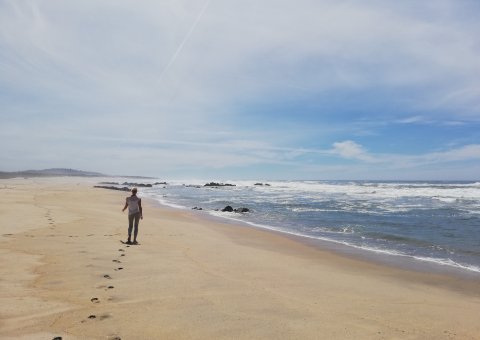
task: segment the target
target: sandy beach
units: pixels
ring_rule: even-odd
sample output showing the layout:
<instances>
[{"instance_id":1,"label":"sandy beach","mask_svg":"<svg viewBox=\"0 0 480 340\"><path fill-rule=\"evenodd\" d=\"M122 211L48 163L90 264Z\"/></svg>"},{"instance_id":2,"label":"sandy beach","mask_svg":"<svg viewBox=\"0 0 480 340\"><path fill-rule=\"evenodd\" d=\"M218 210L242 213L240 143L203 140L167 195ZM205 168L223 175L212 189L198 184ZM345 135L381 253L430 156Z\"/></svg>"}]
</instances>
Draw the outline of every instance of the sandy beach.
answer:
<instances>
[{"instance_id":1,"label":"sandy beach","mask_svg":"<svg viewBox=\"0 0 480 340\"><path fill-rule=\"evenodd\" d=\"M336 254L279 234L249 227L226 224L202 217L201 213L160 207L155 202L144 199L144 219L140 222L139 246L128 246L119 242L126 239L127 217L121 211L127 193L94 188L95 179L70 178L16 179L0 180L0 213L2 220L0 239L0 339L136 339L480 339L480 280L454 277L436 273L421 273L386 266Z\"/></svg>"}]
</instances>

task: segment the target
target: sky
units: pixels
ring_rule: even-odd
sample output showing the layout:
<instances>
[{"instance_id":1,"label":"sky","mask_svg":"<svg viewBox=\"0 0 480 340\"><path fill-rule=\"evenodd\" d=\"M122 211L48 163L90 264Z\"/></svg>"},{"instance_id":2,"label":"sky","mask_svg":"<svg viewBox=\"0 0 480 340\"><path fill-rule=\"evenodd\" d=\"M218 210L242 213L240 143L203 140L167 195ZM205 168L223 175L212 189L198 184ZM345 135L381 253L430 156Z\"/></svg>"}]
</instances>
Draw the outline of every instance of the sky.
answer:
<instances>
[{"instance_id":1,"label":"sky","mask_svg":"<svg viewBox=\"0 0 480 340\"><path fill-rule=\"evenodd\" d=\"M139 175L163 178L253 179L480 180L480 2L476 0L295 0L163 0L74 0L70 1L0 0L0 172L61 167L100 172L115 175Z\"/></svg>"}]
</instances>

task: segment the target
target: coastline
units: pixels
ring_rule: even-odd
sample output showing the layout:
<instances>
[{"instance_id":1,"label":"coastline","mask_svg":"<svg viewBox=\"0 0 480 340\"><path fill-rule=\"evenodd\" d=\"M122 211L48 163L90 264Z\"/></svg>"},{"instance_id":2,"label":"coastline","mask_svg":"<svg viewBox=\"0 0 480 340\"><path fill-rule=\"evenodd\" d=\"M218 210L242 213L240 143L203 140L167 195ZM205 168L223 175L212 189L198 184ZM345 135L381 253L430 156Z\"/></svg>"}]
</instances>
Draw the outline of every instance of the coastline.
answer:
<instances>
[{"instance_id":1,"label":"coastline","mask_svg":"<svg viewBox=\"0 0 480 340\"><path fill-rule=\"evenodd\" d=\"M424 283L439 286L456 291L480 296L480 274L462 269L453 267L444 266L437 263L422 262L413 258L404 257L388 254L380 254L349 246L329 240L321 240L268 228L257 227L243 221L236 221L194 210L191 211L185 208L177 208L164 205L148 197L149 204L153 207L172 212L182 212L191 219L198 220L202 223L214 223L209 225L219 232L229 236L234 241L239 232L243 233L243 229L246 229L245 234L250 238L261 237L271 241L275 238L290 240L292 242L287 249L278 247L272 249L279 251L287 251L291 248L297 249L293 244L301 245L303 249L294 255L303 255L310 250L315 258L333 258L332 262L339 261L355 270L355 267L370 268L374 271L382 272L387 271L398 279L409 281L413 280ZM266 243L265 247L270 248L270 244Z\"/></svg>"},{"instance_id":2,"label":"coastline","mask_svg":"<svg viewBox=\"0 0 480 340\"><path fill-rule=\"evenodd\" d=\"M480 281L434 273L424 273L389 266L326 250L281 233L212 220L194 212L166 208L152 200L144 200L146 218L140 222L139 246L127 247L118 242L126 237L126 217L120 212L126 193L94 189L88 179L59 179L2 180L2 216L12 223L1 231L0 247L4 260L0 267L3 307L0 325L0 338L51 338L61 335L63 339L166 338L194 339L217 338L294 338L379 339L388 338L475 339L480 331L476 316L480 313Z\"/></svg>"},{"instance_id":3,"label":"coastline","mask_svg":"<svg viewBox=\"0 0 480 340\"><path fill-rule=\"evenodd\" d=\"M197 210L186 207L171 204L166 205L154 198L148 197L147 199L157 208L180 212L181 211L191 214L206 223L211 222L218 223L234 227L249 228L253 230L260 230L294 240L321 251L331 252L340 256L359 260L365 262L369 262L385 266L415 272L444 275L449 277L474 281L480 280L480 273L469 269L456 266L447 265L440 262L433 261L429 261L402 254L397 254L385 251L371 250L339 242L333 239L322 239L301 234L278 229L265 225L258 225L258 224L217 214L211 214L207 211L203 210Z\"/></svg>"},{"instance_id":4,"label":"coastline","mask_svg":"<svg viewBox=\"0 0 480 340\"><path fill-rule=\"evenodd\" d=\"M440 185L434 182L425 183L407 182L372 182L351 181L347 183L340 181L271 181L266 189L257 186L252 182L232 181L238 188L220 190L204 189L199 185L191 189L180 181L170 181L167 187L147 189L144 193L158 200L161 204L177 208L200 210L227 220L310 239L325 248L344 249L349 253L359 250L355 255L379 259L386 263L439 272L446 271L460 274L465 271L474 275L480 275L480 258L477 250L479 241L477 233L478 212L473 203L479 199L476 183L445 182ZM218 211L228 205L247 207L253 212L244 214Z\"/></svg>"}]
</instances>

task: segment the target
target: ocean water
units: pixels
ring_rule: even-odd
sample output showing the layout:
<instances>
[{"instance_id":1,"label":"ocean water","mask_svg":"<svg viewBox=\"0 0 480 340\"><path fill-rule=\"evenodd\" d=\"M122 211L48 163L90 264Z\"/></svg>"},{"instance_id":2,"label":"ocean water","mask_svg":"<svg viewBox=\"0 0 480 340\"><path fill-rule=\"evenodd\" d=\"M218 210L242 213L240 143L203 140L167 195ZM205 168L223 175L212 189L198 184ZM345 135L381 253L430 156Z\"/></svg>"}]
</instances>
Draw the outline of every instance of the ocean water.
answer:
<instances>
[{"instance_id":1,"label":"ocean water","mask_svg":"<svg viewBox=\"0 0 480 340\"><path fill-rule=\"evenodd\" d=\"M202 208L201 213L246 223L254 226L342 245L381 255L406 258L416 261L427 262L471 272L480 273L480 182L401 182L379 181L263 181L266 185L255 185L256 181L230 181L224 182L237 185L233 187L203 187L208 181L187 180L183 181L168 181L168 185L157 185L150 188L141 188L141 195L155 199L162 204L181 209ZM247 213L232 213L217 211L229 205L235 208L245 207L251 210Z\"/></svg>"}]
</instances>

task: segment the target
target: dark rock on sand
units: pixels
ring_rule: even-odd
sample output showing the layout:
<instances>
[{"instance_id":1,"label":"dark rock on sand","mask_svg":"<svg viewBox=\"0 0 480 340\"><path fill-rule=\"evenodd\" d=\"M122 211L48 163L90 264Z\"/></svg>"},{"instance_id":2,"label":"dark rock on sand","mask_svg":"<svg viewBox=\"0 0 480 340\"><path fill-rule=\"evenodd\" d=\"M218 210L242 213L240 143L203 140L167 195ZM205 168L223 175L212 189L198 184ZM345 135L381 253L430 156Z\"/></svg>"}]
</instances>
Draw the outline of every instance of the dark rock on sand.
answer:
<instances>
[{"instance_id":1,"label":"dark rock on sand","mask_svg":"<svg viewBox=\"0 0 480 340\"><path fill-rule=\"evenodd\" d=\"M121 187L107 186L94 186L94 188L100 188L113 190L124 191L129 191L131 190L127 187L123 187L119 188Z\"/></svg>"}]
</instances>

